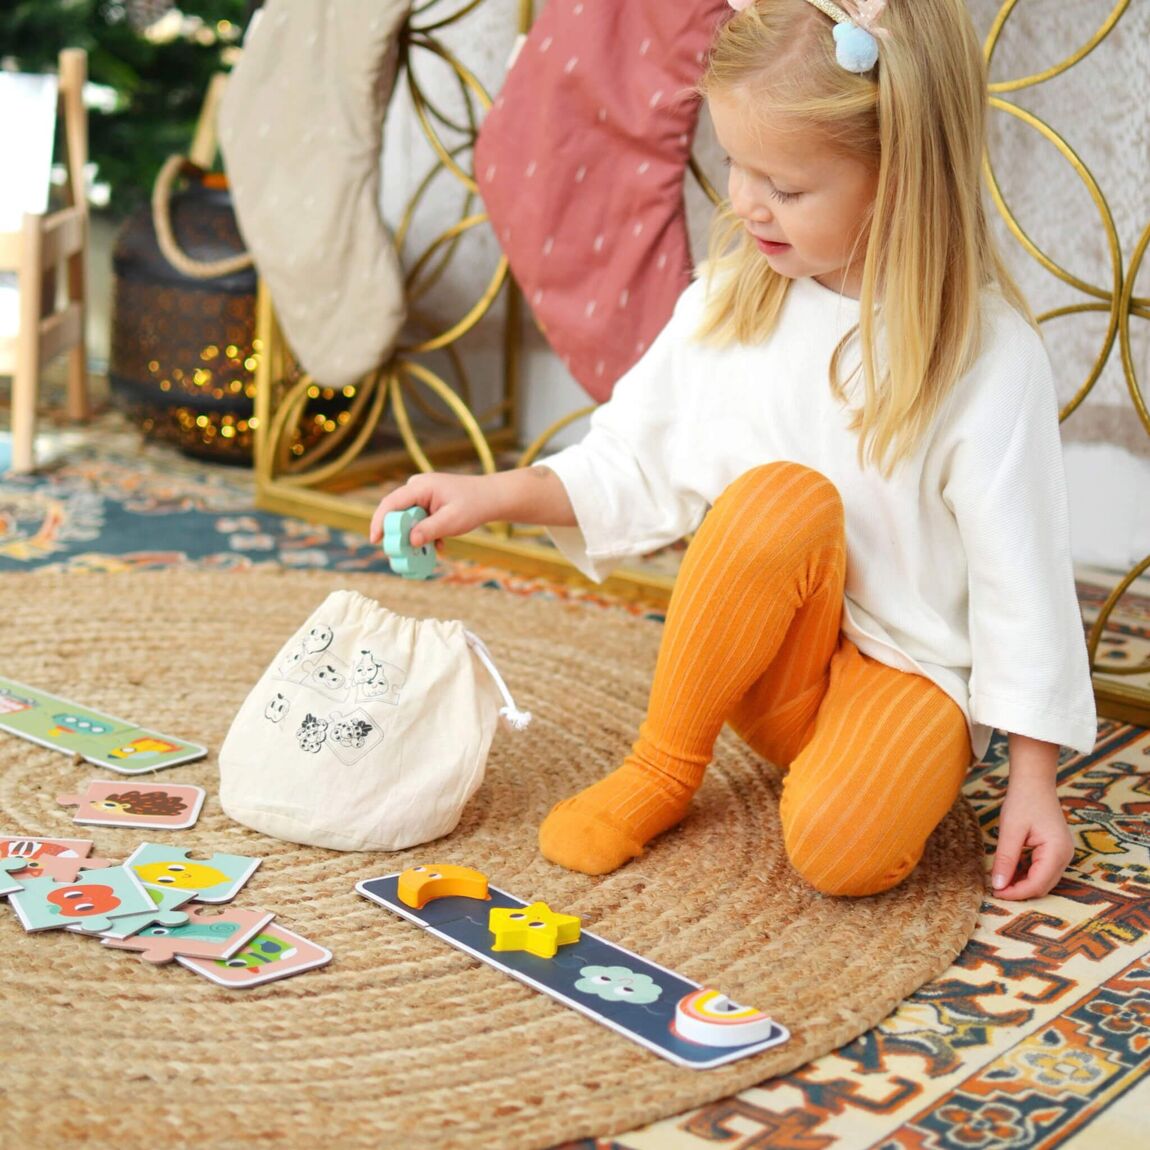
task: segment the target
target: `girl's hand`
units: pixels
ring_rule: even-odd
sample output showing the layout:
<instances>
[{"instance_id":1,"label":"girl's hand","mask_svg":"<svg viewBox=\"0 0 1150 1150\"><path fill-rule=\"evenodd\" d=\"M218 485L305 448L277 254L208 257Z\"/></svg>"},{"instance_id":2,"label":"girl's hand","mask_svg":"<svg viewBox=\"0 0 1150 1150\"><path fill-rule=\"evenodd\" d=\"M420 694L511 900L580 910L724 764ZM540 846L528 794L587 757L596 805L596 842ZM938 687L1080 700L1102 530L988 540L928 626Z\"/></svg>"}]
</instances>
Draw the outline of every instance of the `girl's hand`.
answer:
<instances>
[{"instance_id":1,"label":"girl's hand","mask_svg":"<svg viewBox=\"0 0 1150 1150\"><path fill-rule=\"evenodd\" d=\"M412 548L418 548L444 537L463 534L498 517L490 481L499 478L491 475L473 476L439 473L426 473L414 476L382 499L371 519L369 538L373 544L382 540L384 517L391 512L419 506L428 511L428 518L414 524L409 535Z\"/></svg>"},{"instance_id":2,"label":"girl's hand","mask_svg":"<svg viewBox=\"0 0 1150 1150\"><path fill-rule=\"evenodd\" d=\"M1010 900L1022 900L1039 897L1050 892L1062 876L1074 853L1073 841L1056 790L1057 746L1011 734L1010 739L1010 772L1006 796L1000 814L998 845L992 868L992 885L995 896Z\"/></svg>"},{"instance_id":3,"label":"girl's hand","mask_svg":"<svg viewBox=\"0 0 1150 1150\"><path fill-rule=\"evenodd\" d=\"M382 499L372 518L369 535L371 542L378 543L382 538L384 517L390 512L420 505L429 516L412 526L410 544L417 549L446 536L461 535L493 520L554 526L573 526L576 521L570 500L562 483L556 474L543 465L476 476L441 473L418 474Z\"/></svg>"}]
</instances>

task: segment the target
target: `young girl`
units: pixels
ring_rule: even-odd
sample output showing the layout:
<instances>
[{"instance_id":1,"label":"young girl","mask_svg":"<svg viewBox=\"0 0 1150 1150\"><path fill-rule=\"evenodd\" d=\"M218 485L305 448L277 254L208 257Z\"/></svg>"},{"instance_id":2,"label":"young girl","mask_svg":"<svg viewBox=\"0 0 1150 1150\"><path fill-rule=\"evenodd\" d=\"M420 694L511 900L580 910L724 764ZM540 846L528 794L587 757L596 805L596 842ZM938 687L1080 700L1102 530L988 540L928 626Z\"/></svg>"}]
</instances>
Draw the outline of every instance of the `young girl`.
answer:
<instances>
[{"instance_id":1,"label":"young girl","mask_svg":"<svg viewBox=\"0 0 1150 1150\"><path fill-rule=\"evenodd\" d=\"M1074 853L1055 787L1059 744L1090 752L1097 726L1070 557L1056 399L1048 358L992 243L979 191L985 112L984 62L963 0L871 0L844 11L827 0L732 0L735 14L719 29L701 86L729 165L729 197L714 257L685 294L660 337L594 415L587 438L535 467L485 477L419 474L379 503L370 534L378 541L384 514L418 503L430 513L411 533L416 546L496 520L542 523L581 572L602 579L622 557L655 550L695 530L671 598L646 718L631 753L614 773L554 807L539 831L546 858L592 875L617 869L685 815L724 722L784 773L780 813L789 860L822 892L861 896L891 888L911 872L995 727L1009 733L1010 772L991 880L999 897L1021 900L1050 892Z\"/></svg>"}]
</instances>

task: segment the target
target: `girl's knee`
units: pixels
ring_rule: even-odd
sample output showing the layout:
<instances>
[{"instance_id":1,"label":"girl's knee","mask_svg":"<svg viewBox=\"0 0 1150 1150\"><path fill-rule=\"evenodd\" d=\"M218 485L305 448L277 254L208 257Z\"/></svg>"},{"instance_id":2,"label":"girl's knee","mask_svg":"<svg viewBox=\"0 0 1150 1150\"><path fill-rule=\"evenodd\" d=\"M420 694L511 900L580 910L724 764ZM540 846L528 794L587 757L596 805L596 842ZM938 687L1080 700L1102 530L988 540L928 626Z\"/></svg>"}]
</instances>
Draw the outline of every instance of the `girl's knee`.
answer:
<instances>
[{"instance_id":1,"label":"girl's knee","mask_svg":"<svg viewBox=\"0 0 1150 1150\"><path fill-rule=\"evenodd\" d=\"M840 818L813 825L784 823L784 841L791 865L815 889L826 895L856 897L878 894L895 887L911 873L920 860L924 844L915 849L905 842L898 850L857 835L844 834Z\"/></svg>"},{"instance_id":2,"label":"girl's knee","mask_svg":"<svg viewBox=\"0 0 1150 1150\"><path fill-rule=\"evenodd\" d=\"M789 501L800 501L812 498L841 506L841 498L834 484L820 472L802 464L788 461L777 461L751 468L731 482L716 501L716 507L721 502L735 502L741 505L754 505L784 492Z\"/></svg>"},{"instance_id":3,"label":"girl's knee","mask_svg":"<svg viewBox=\"0 0 1150 1150\"><path fill-rule=\"evenodd\" d=\"M841 496L833 483L818 471L797 463L783 461L758 466L740 475L718 497L708 517L714 526L741 527L748 542L760 547L777 548L780 541L842 538L845 531L845 518Z\"/></svg>"}]
</instances>

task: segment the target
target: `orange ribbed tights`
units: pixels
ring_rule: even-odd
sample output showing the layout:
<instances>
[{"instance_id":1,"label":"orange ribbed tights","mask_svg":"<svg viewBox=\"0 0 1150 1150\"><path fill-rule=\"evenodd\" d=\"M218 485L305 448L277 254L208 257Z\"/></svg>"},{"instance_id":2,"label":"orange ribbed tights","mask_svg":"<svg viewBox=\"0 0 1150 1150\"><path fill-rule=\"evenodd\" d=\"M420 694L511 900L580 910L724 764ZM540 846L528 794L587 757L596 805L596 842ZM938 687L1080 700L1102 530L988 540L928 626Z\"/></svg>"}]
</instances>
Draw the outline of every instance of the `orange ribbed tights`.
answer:
<instances>
[{"instance_id":1,"label":"orange ribbed tights","mask_svg":"<svg viewBox=\"0 0 1150 1150\"><path fill-rule=\"evenodd\" d=\"M754 750L784 770L780 811L785 847L793 866L817 889L830 894L867 895L895 886L919 861L927 838L952 806L972 758L966 722L958 706L930 679L887 666L863 654L840 632L846 562L843 510L838 491L824 476L795 463L775 463L756 468L736 480L714 504L687 552L669 606L648 709L632 752L615 772L554 808L540 828L540 850L550 861L589 874L605 874L640 854L646 842L681 821L711 759L714 742L726 721Z\"/></svg>"}]
</instances>

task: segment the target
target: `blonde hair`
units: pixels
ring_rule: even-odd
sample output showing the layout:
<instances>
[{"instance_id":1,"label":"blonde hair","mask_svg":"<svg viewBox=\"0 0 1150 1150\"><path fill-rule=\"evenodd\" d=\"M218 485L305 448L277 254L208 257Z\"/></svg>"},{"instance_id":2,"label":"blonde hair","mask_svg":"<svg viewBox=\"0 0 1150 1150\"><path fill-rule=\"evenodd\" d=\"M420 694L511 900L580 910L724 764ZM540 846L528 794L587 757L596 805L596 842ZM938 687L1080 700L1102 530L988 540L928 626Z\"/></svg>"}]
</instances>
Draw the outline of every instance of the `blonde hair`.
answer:
<instances>
[{"instance_id":1,"label":"blonde hair","mask_svg":"<svg viewBox=\"0 0 1150 1150\"><path fill-rule=\"evenodd\" d=\"M773 124L795 120L837 149L874 166L878 179L863 264L859 325L838 346L830 364L830 384L838 399L848 402L842 368L845 350L857 340L861 387L855 390L852 426L859 434L860 462L876 465L885 475L915 451L946 397L979 354L981 297L987 285L997 285L1003 296L1029 319L1027 306L1004 265L989 230L979 183L985 138L986 86L983 58L964 0L890 0L880 23L890 34L879 42L879 65L866 75L851 74L835 61L831 21L805 0L757 0L719 28L700 87L703 95L739 92L758 102ZM699 335L711 343L758 342L774 330L790 280L772 271L727 202L719 212L712 236L709 301Z\"/></svg>"}]
</instances>

